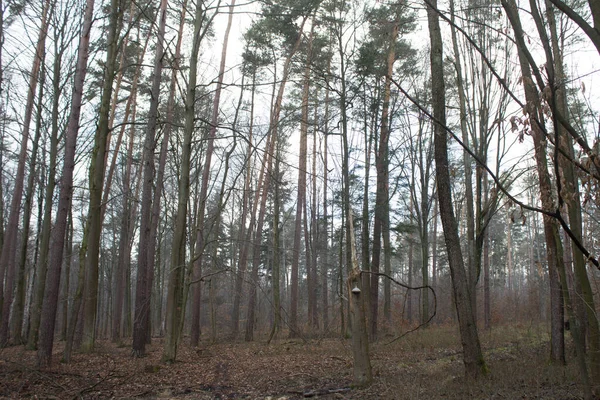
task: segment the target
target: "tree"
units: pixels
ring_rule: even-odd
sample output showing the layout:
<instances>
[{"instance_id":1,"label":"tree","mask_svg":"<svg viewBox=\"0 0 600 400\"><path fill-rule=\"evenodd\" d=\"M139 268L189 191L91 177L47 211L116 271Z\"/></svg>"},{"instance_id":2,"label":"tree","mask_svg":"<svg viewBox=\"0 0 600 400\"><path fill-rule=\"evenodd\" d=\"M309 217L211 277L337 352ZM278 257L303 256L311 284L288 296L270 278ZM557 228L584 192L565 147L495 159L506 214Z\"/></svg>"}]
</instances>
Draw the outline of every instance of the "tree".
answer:
<instances>
[{"instance_id":1,"label":"tree","mask_svg":"<svg viewBox=\"0 0 600 400\"><path fill-rule=\"evenodd\" d=\"M304 70L302 88L301 110L302 114L301 119L299 151L297 197L294 231L294 240L292 257L291 276L290 325L290 337L298 336L298 298L300 247L302 235L303 212L306 213L307 164L307 148L309 97L312 46L314 34L314 19L313 17L311 32L308 38L307 53ZM311 319L311 292L314 281L311 271L307 268L308 287L309 295L309 319ZM307 252L306 257L308 261L309 254Z\"/></svg>"},{"instance_id":2,"label":"tree","mask_svg":"<svg viewBox=\"0 0 600 400\"><path fill-rule=\"evenodd\" d=\"M106 156L109 128L109 114L112 95L112 88L115 76L118 44L123 15L123 3L119 0L111 0L111 8L109 20L107 42L107 50L102 93L100 104L99 116L89 173L90 185L90 195L88 217L89 231L87 253L85 264L85 279L86 295L83 305L84 327L82 348L83 352L90 352L94 349L96 334L96 319L98 299L98 289L100 242L102 226L102 192L106 162Z\"/></svg>"},{"instance_id":3,"label":"tree","mask_svg":"<svg viewBox=\"0 0 600 400\"><path fill-rule=\"evenodd\" d=\"M260 257L261 240L267 200L271 179L273 162L273 156L278 137L278 130L285 88L290 76L292 59L298 50L302 40L302 35L306 22L318 4L314 0L305 2L301 1L296 8L292 8L290 13L282 13L282 4L274 4L273 7L265 10L265 24L272 24L276 31L283 36L286 49L282 75L276 97L270 115L268 134L270 138L269 146L261 170L258 181L258 189L254 203L259 207L254 238L252 271L251 278L252 284L250 288L245 340L252 340L254 328L254 319L256 296L256 287ZM298 334L297 322L293 313L294 307L292 303L290 315L290 336ZM296 18L300 18L300 24L296 25ZM291 296L293 304L294 295L292 292ZM266 165L266 174L262 174ZM250 226L254 225L251 220Z\"/></svg>"},{"instance_id":4,"label":"tree","mask_svg":"<svg viewBox=\"0 0 600 400\"><path fill-rule=\"evenodd\" d=\"M205 155L201 186L196 231L197 229L196 255L198 254L197 258L194 262L194 281L200 280L202 273L202 255L206 246L205 241L205 236L208 232L205 229L205 225L206 203L208 195L208 188L210 176L212 157L214 149L214 142L219 121L219 116L220 98L222 89L226 63L228 41L233 19L233 13L235 5L235 0L233 0L229 6L229 15L222 46L221 59L215 92L213 100L213 107L208 136L208 141ZM192 323L190 339L192 346L197 346L199 342L200 332L201 286L200 282L195 284L192 302Z\"/></svg>"},{"instance_id":5,"label":"tree","mask_svg":"<svg viewBox=\"0 0 600 400\"><path fill-rule=\"evenodd\" d=\"M187 264L185 254L185 241L187 221L187 209L190 190L190 164L192 139L194 132L197 72L200 44L210 26L215 14L210 17L203 27L205 12L202 2L197 2L194 18L194 30L189 70L188 83L185 100L185 116L181 160L181 167L179 179L177 210L172 242L171 259L168 288L166 315L166 339L162 358L164 362L175 362L181 331L182 318L184 314L184 272Z\"/></svg>"},{"instance_id":6,"label":"tree","mask_svg":"<svg viewBox=\"0 0 600 400\"><path fill-rule=\"evenodd\" d=\"M551 183L547 160L546 145L544 138L544 116L541 106L540 96L536 89L532 73L532 67L526 54L527 48L524 42L524 34L515 2L510 0L503 0L502 5L513 28L519 51L519 60L522 73L527 104L527 112L531 122L540 190L540 197L543 210L555 210L556 206L553 199ZM563 295L570 319L573 319L573 303L567 287L566 273L563 262L563 248L558 229L558 222L549 215L544 215L544 226L548 259L548 265L551 281L559 277ZM585 361L583 340L580 330L580 323L574 322L572 327L572 331L577 351L579 367L586 392L586 397L592 398L589 377ZM560 336L561 332L554 331L558 328L557 314L552 317L554 322L552 333ZM558 282L551 283L551 294L559 295L557 288ZM554 315L556 309L563 306L555 303L551 307ZM559 300L551 297L551 303ZM557 276L552 270L558 271ZM555 355L558 359L561 355Z\"/></svg>"},{"instance_id":7,"label":"tree","mask_svg":"<svg viewBox=\"0 0 600 400\"><path fill-rule=\"evenodd\" d=\"M156 134L158 122L158 112L161 78L164 62L164 39L166 27L167 0L161 0L158 15L158 27L154 63L151 79L150 103L142 156L143 172L142 197L141 201L140 236L138 254L138 267L136 291L133 350L137 356L143 355L146 341L149 335L150 298L152 283L152 277L151 272L154 268L154 253L149 251L155 247L150 242L156 238L151 237L152 216L152 208L155 165L154 155L156 146Z\"/></svg>"},{"instance_id":8,"label":"tree","mask_svg":"<svg viewBox=\"0 0 600 400\"><path fill-rule=\"evenodd\" d=\"M0 257L0 296L2 319L5 326L2 330L8 329L8 314L12 301L14 280L16 265L18 222L24 186L25 168L30 130L36 92L42 61L45 55L45 44L48 28L48 15L50 8L50 1L45 1L42 13L42 21L39 32L31 70L23 123L18 163L7 226L5 230ZM5 347L8 333L0 334L0 347ZM3 281L6 273L6 283Z\"/></svg>"},{"instance_id":9,"label":"tree","mask_svg":"<svg viewBox=\"0 0 600 400\"><path fill-rule=\"evenodd\" d=\"M83 91L89 53L89 44L94 4L94 0L86 0L82 28L77 51L77 59L73 85L73 92L70 111L65 138L65 152L58 204L54 227L56 240L50 250L48 261L48 273L45 287L40 326L40 333L37 357L39 366L44 367L50 365L54 340L54 332L61 272L63 262L64 240L67 228L67 223L73 190L73 175L75 164L75 153L81 110Z\"/></svg>"},{"instance_id":10,"label":"tree","mask_svg":"<svg viewBox=\"0 0 600 400\"><path fill-rule=\"evenodd\" d=\"M453 209L450 181L448 157L445 106L445 91L443 63L443 47L437 11L437 0L426 1L431 47L432 105L435 120L434 131L434 157L436 165L436 177L440 215L442 223L450 267L455 304L458 317L463 349L463 359L467 376L477 379L488 372L481 349L475 318L471 305L471 296L461 248L456 220Z\"/></svg>"}]
</instances>

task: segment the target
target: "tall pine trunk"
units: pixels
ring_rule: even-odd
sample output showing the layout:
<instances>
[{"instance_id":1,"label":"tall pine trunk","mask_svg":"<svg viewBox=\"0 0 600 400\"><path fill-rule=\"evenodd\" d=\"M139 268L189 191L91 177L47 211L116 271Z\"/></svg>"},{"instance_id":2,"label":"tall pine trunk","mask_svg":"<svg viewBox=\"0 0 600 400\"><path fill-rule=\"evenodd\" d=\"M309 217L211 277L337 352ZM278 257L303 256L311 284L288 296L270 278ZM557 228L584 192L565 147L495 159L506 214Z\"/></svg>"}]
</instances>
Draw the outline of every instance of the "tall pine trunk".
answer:
<instances>
[{"instance_id":1,"label":"tall pine trunk","mask_svg":"<svg viewBox=\"0 0 600 400\"><path fill-rule=\"evenodd\" d=\"M45 0L42 12L42 18L35 51L30 77L25 108L19 153L9 214L8 222L5 230L0 257L0 310L3 319L8 317L3 314L8 313L13 294L13 285L16 266L18 223L24 187L25 173L25 168L27 160L27 150L35 98L42 61L45 56L45 44L48 27L48 15L51 3ZM0 347L6 346L5 339L0 343ZM8 306L7 312L4 306L5 302Z\"/></svg>"},{"instance_id":2,"label":"tall pine trunk","mask_svg":"<svg viewBox=\"0 0 600 400\"><path fill-rule=\"evenodd\" d=\"M252 271L248 310L245 339L248 341L253 339L255 306L256 302L256 288L260 258L261 240L264 220L266 209L266 203L272 172L272 159L277 141L278 137L278 128L285 89L290 74L291 62L299 47L302 40L302 33L308 17L306 16L302 18L299 30L298 38L286 58L280 84L272 111L269 125L270 147L267 153L266 158L267 169L261 188L260 185L255 200L256 207L259 206L259 211L254 238ZM291 305L290 328L290 336L296 335L298 331L297 320L294 320L293 307ZM260 193L260 206L258 203ZM292 291L292 301L294 295Z\"/></svg>"},{"instance_id":3,"label":"tall pine trunk","mask_svg":"<svg viewBox=\"0 0 600 400\"><path fill-rule=\"evenodd\" d=\"M154 254L149 252L150 246L154 247L151 243L152 207L155 166L154 156L156 145L155 139L158 122L158 111L161 79L164 60L164 39L166 26L167 0L161 0L158 15L158 27L154 63L151 79L152 84L150 95L150 102L142 157L143 173L140 221L140 237L138 251L138 268L136 290L135 310L133 340L133 353L138 356L143 355L145 351L145 345L150 327L149 319L150 297L152 284L151 275L154 268Z\"/></svg>"},{"instance_id":4,"label":"tall pine trunk","mask_svg":"<svg viewBox=\"0 0 600 400\"><path fill-rule=\"evenodd\" d=\"M113 82L115 77L118 40L121 27L123 13L121 0L111 0L111 5L108 29L107 44L108 44L104 74L104 79L99 114L98 125L96 131L89 173L90 187L90 193L88 217L89 231L87 253L85 264L85 287L83 333L82 351L87 352L93 351L96 337L96 318L98 307L99 259L100 254L102 223L102 193L106 163L106 155L109 130L109 115L111 103Z\"/></svg>"},{"instance_id":5,"label":"tall pine trunk","mask_svg":"<svg viewBox=\"0 0 600 400\"><path fill-rule=\"evenodd\" d=\"M224 36L221 54L221 58L217 83L213 100L213 105L203 170L200 193L200 202L196 227L198 235L196 249L197 258L194 262L194 280L200 279L202 268L203 254L205 247L205 235L206 235L204 223L206 211L206 204L208 196L208 187L210 176L212 157L214 150L214 142L219 120L220 99L225 71L228 42L233 19L233 12L235 5L235 0L232 0L229 9L228 21ZM192 315L190 339L191 346L198 346L200 335L201 287L201 282L197 282L194 287L192 302Z\"/></svg>"},{"instance_id":6,"label":"tall pine trunk","mask_svg":"<svg viewBox=\"0 0 600 400\"><path fill-rule=\"evenodd\" d=\"M56 241L50 249L48 263L48 273L45 287L40 326L40 333L37 357L39 366L43 367L50 366L54 340L54 333L61 272L63 261L64 244L65 234L68 226L67 222L73 190L73 175L75 164L75 155L83 93L83 87L87 70L87 64L89 53L89 43L94 4L94 0L87 0L85 8L82 28L78 46L77 57L70 111L65 138L65 152L62 176L59 184L60 190L56 217L54 227L54 236Z\"/></svg>"},{"instance_id":7,"label":"tall pine trunk","mask_svg":"<svg viewBox=\"0 0 600 400\"><path fill-rule=\"evenodd\" d=\"M188 85L186 90L185 107L185 117L178 194L178 203L172 242L171 259L168 288L165 320L166 336L165 345L162 358L164 362L175 362L178 347L182 320L185 306L184 299L184 271L186 267L186 234L188 203L190 192L190 175L191 145L194 132L197 72L200 44L206 30L202 30L205 13L202 7L202 3L197 2L194 18L194 30L189 69Z\"/></svg>"},{"instance_id":8,"label":"tall pine trunk","mask_svg":"<svg viewBox=\"0 0 600 400\"><path fill-rule=\"evenodd\" d=\"M291 271L291 292L290 315L290 337L296 337L299 331L298 320L299 274L299 266L301 247L302 229L303 221L306 221L306 195L307 173L307 150L308 116L309 106L308 102L310 83L311 51L314 28L314 24L309 37L307 58L304 67L301 107L301 120L299 144L298 179L296 209ZM312 315L312 299L310 295L314 281L309 265L309 255L307 251L306 257L307 275L308 282L309 300L308 308L309 320Z\"/></svg>"}]
</instances>

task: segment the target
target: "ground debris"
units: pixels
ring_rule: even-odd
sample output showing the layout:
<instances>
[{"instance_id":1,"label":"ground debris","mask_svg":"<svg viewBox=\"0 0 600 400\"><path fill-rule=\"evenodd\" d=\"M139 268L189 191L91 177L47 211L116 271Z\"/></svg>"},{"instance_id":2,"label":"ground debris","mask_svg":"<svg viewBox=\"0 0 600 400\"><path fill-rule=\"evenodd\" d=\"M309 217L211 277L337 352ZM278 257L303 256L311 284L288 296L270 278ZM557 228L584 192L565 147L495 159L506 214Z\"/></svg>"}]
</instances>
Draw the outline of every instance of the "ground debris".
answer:
<instances>
[{"instance_id":1,"label":"ground debris","mask_svg":"<svg viewBox=\"0 0 600 400\"><path fill-rule=\"evenodd\" d=\"M107 341L100 341L93 354L74 354L70 364L59 363L63 343L58 343L51 368L41 370L36 367L36 352L27 350L22 346L7 347L0 352L0 398L15 399L29 398L84 399L229 399L296 400L306 398L333 399L493 399L533 398L540 399L578 399L582 394L577 370L571 361L566 367L549 365L547 361L547 332L542 326L539 330L521 329L514 326L496 327L493 332L482 336L487 362L491 372L489 377L475 383L465 380L457 329L451 326L432 326L426 330L414 333L390 345L380 342L372 343L371 356L375 379L371 388L352 389L352 358L349 339L333 337L306 341L276 341L268 345L263 342L230 342L211 344L203 342L202 349L187 347L184 341L180 347L177 362L167 365L160 362L164 343L156 337L143 358L132 357L130 347L117 345Z\"/></svg>"},{"instance_id":2,"label":"ground debris","mask_svg":"<svg viewBox=\"0 0 600 400\"><path fill-rule=\"evenodd\" d=\"M318 396L322 396L331 394L344 393L349 392L352 388L347 387L343 388L337 388L306 390L292 390L287 393L303 395L306 399L307 398Z\"/></svg>"}]
</instances>

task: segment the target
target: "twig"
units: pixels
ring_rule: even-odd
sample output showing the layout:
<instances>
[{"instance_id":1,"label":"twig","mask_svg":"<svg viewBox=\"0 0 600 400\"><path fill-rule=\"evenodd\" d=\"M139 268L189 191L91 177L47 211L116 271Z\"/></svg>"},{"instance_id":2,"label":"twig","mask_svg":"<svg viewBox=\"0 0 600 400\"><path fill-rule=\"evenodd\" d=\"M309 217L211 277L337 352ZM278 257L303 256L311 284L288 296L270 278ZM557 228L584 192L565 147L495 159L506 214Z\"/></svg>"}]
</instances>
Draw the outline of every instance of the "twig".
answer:
<instances>
[{"instance_id":1,"label":"twig","mask_svg":"<svg viewBox=\"0 0 600 400\"><path fill-rule=\"evenodd\" d=\"M384 273L369 271L361 270L360 273L370 274L384 277L390 280L399 286L406 288L408 290L413 290L430 289L433 295L434 305L433 312L427 321L418 325L418 326L412 329L407 331L401 335L396 337L390 341L385 344L391 344L409 334L429 324L435 316L437 311L437 297L434 289L429 285L425 285L416 287L412 287L400 282L396 280L390 276Z\"/></svg>"}]
</instances>

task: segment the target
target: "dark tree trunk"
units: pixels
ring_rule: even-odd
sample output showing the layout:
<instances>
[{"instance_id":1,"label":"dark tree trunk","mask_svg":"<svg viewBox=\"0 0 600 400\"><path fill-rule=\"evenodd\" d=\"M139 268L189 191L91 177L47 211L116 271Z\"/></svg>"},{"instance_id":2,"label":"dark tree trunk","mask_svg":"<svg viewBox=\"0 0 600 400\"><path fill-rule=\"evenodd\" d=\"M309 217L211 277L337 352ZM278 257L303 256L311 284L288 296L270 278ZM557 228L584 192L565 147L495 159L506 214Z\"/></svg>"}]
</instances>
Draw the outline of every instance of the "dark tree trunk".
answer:
<instances>
[{"instance_id":1,"label":"dark tree trunk","mask_svg":"<svg viewBox=\"0 0 600 400\"><path fill-rule=\"evenodd\" d=\"M89 229L87 256L85 262L85 285L83 338L81 349L85 352L93 352L96 336L96 320L98 305L98 292L100 245L102 226L102 193L106 163L106 155L109 130L109 115L111 102L113 81L115 76L117 51L119 34L121 27L123 12L121 0L111 0L111 9L107 41L107 49L103 88L99 113L99 118L95 136L94 148L92 154L89 174L90 186L89 213L88 219Z\"/></svg>"},{"instance_id":2,"label":"dark tree trunk","mask_svg":"<svg viewBox=\"0 0 600 400\"><path fill-rule=\"evenodd\" d=\"M48 27L48 15L51 2L46 0L43 7L41 24L31 71L24 116L19 155L17 165L8 221L4 235L0 257L0 310L2 319L8 321L8 316L9 311L13 296L13 287L16 270L16 256L18 252L17 248L18 224L24 187L25 173L25 168L27 160L27 150L35 98L41 67L45 54L45 44ZM5 337L0 342L0 347L5 346L8 333L8 322L6 323L6 333L0 335Z\"/></svg>"},{"instance_id":3,"label":"dark tree trunk","mask_svg":"<svg viewBox=\"0 0 600 400\"><path fill-rule=\"evenodd\" d=\"M84 83L87 67L90 34L94 4L94 0L87 0L84 13L83 25L78 47L77 62L74 77L74 84L69 117L65 139L65 153L56 218L54 226L54 236L56 240L50 250L48 264L48 274L45 287L40 326L40 334L37 358L39 366L43 367L50 366L54 339L54 333L61 272L63 261L64 241L73 189L73 175L75 163L75 152L78 133Z\"/></svg>"},{"instance_id":4,"label":"dark tree trunk","mask_svg":"<svg viewBox=\"0 0 600 400\"><path fill-rule=\"evenodd\" d=\"M474 314L473 314L469 281L463 260L457 224L453 209L449 170L447 134L445 128L446 124L444 71L443 66L443 47L439 22L439 17L436 11L438 0L434 0L427 3L428 22L431 46L430 58L431 62L433 115L436 119L434 129L434 156L436 163L436 174L439 206L445 240L460 331L466 375L472 378L478 378L487 373L487 369L482 353Z\"/></svg>"},{"instance_id":5,"label":"dark tree trunk","mask_svg":"<svg viewBox=\"0 0 600 400\"><path fill-rule=\"evenodd\" d=\"M133 335L133 351L136 356L142 356L145 352L145 346L150 328L150 311L152 279L154 268L154 253L149 251L156 246L150 242L157 239L151 237L152 216L153 188L154 184L155 166L156 132L158 123L158 111L160 92L160 86L164 60L164 39L166 26L167 0L161 0L158 15L158 27L154 63L151 79L152 84L150 95L151 95L142 157L143 173L140 221L140 236L138 252L138 268L136 290L135 311Z\"/></svg>"}]
</instances>

